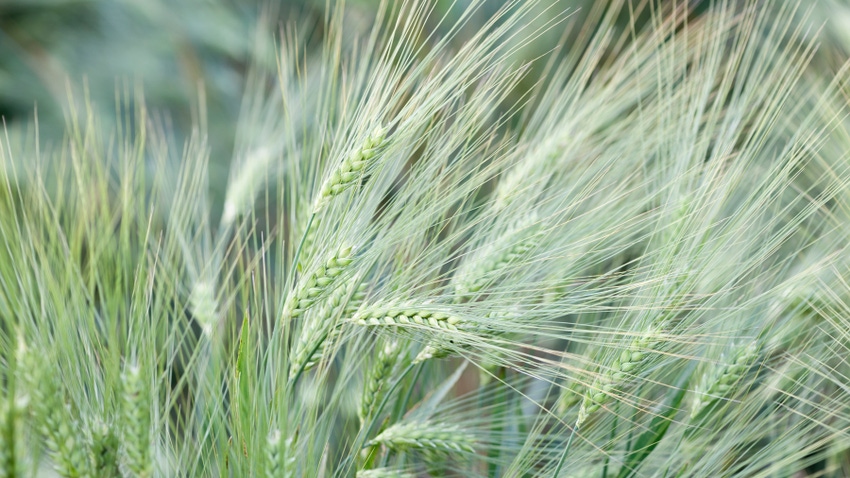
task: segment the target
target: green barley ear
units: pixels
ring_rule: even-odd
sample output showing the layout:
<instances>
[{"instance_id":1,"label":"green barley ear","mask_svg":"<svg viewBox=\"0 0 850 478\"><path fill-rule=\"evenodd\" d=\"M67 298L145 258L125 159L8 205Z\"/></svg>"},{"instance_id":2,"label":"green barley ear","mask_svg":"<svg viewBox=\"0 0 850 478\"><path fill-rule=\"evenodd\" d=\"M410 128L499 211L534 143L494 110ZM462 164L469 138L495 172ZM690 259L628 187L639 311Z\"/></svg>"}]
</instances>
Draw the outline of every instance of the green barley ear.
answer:
<instances>
[{"instance_id":1,"label":"green barley ear","mask_svg":"<svg viewBox=\"0 0 850 478\"><path fill-rule=\"evenodd\" d=\"M402 304L384 304L378 303L363 308L352 318L352 322L362 326L383 327L383 326L396 327L417 326L431 330L456 332L463 319L443 311L430 310L412 303Z\"/></svg>"},{"instance_id":2,"label":"green barley ear","mask_svg":"<svg viewBox=\"0 0 850 478\"><path fill-rule=\"evenodd\" d=\"M305 372L314 367L323 357L329 345L339 333L339 324L336 318L340 313L345 317L353 313L364 296L365 284L353 285L357 282L352 280L350 284L344 284L340 286L330 295L321 308L314 314L305 315L303 325L290 357L290 377L294 377L302 367Z\"/></svg>"},{"instance_id":3,"label":"green barley ear","mask_svg":"<svg viewBox=\"0 0 850 478\"><path fill-rule=\"evenodd\" d=\"M265 473L266 478L291 478L295 477L296 465L296 457L293 449L294 441L293 437L282 439L280 430L274 430L269 435L265 444L265 458L266 460Z\"/></svg>"},{"instance_id":4,"label":"green barley ear","mask_svg":"<svg viewBox=\"0 0 850 478\"><path fill-rule=\"evenodd\" d=\"M386 130L383 126L379 126L369 135L360 147L347 155L339 166L323 184L313 206L313 214L316 214L326 207L330 200L355 184L364 174L366 170L376 157L379 148L386 144Z\"/></svg>"},{"instance_id":5,"label":"green barley ear","mask_svg":"<svg viewBox=\"0 0 850 478\"><path fill-rule=\"evenodd\" d=\"M122 444L124 464L129 471L135 476L144 478L153 476L150 440L150 402L148 394L148 388L143 382L140 366L135 365L127 365L123 374L122 429Z\"/></svg>"},{"instance_id":6,"label":"green barley ear","mask_svg":"<svg viewBox=\"0 0 850 478\"><path fill-rule=\"evenodd\" d=\"M230 226L237 217L250 209L251 205L265 181L272 161L277 153L274 149L267 147L258 147L247 156L242 162L234 163L240 165L227 187L221 220L221 228L224 229Z\"/></svg>"},{"instance_id":7,"label":"green barley ear","mask_svg":"<svg viewBox=\"0 0 850 478\"><path fill-rule=\"evenodd\" d=\"M361 424L367 423L375 411L375 409L383 400L384 395L388 386L388 380L392 373L397 361L400 349L399 343L394 340L386 343L379 347L372 366L365 380L358 414Z\"/></svg>"},{"instance_id":8,"label":"green barley ear","mask_svg":"<svg viewBox=\"0 0 850 478\"><path fill-rule=\"evenodd\" d=\"M22 370L22 384L28 389L33 419L45 440L49 455L58 473L65 477L76 477L89 476L88 450L80 433L78 424L73 421L70 407L65 403L64 391L56 380L48 371L46 358L22 347L19 363Z\"/></svg>"},{"instance_id":9,"label":"green barley ear","mask_svg":"<svg viewBox=\"0 0 850 478\"><path fill-rule=\"evenodd\" d=\"M471 434L464 432L455 426L431 421L413 421L405 423L396 424L386 429L367 444L368 446L381 445L395 451L417 450L447 453L474 453L477 442Z\"/></svg>"},{"instance_id":10,"label":"green barley ear","mask_svg":"<svg viewBox=\"0 0 850 478\"><path fill-rule=\"evenodd\" d=\"M218 314L214 287L212 283L204 280L199 280L194 283L189 296L189 305L192 316L201 327L203 331L207 336L211 335L216 324Z\"/></svg>"},{"instance_id":11,"label":"green barley ear","mask_svg":"<svg viewBox=\"0 0 850 478\"><path fill-rule=\"evenodd\" d=\"M631 341L628 347L620 353L609 368L602 373L585 392L579 411L576 423L576 428L580 427L590 415L597 411L611 399L612 393L627 385L630 379L641 372L645 368L659 341L662 327L654 324L650 329L643 333L637 338Z\"/></svg>"},{"instance_id":12,"label":"green barley ear","mask_svg":"<svg viewBox=\"0 0 850 478\"><path fill-rule=\"evenodd\" d=\"M716 401L731 395L742 378L759 356L759 344L754 341L738 348L734 353L732 362L722 367L717 367L712 371L704 375L701 382L694 392L694 399L690 416L692 420Z\"/></svg>"},{"instance_id":13,"label":"green barley ear","mask_svg":"<svg viewBox=\"0 0 850 478\"><path fill-rule=\"evenodd\" d=\"M351 246L343 246L334 253L305 280L298 283L295 288L289 295L284 306L283 317L284 322L299 317L330 291L334 290L335 281L353 261L354 251Z\"/></svg>"},{"instance_id":14,"label":"green barley ear","mask_svg":"<svg viewBox=\"0 0 850 478\"><path fill-rule=\"evenodd\" d=\"M365 470L359 470L356 474L356 478L415 478L415 474L400 471L388 468L377 468L379 469Z\"/></svg>"},{"instance_id":15,"label":"green barley ear","mask_svg":"<svg viewBox=\"0 0 850 478\"><path fill-rule=\"evenodd\" d=\"M90 449L90 456L95 477L111 477L120 476L118 460L118 451L120 442L113 426L102 421L98 420L90 426L91 451Z\"/></svg>"}]
</instances>

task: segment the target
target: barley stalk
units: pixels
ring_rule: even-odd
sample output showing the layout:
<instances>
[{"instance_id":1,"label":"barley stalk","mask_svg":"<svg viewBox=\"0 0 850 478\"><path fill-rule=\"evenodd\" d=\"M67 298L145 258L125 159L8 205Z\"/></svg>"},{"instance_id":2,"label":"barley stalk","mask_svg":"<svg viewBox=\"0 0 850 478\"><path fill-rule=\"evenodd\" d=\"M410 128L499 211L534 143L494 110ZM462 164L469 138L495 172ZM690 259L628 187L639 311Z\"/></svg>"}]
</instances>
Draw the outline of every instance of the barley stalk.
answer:
<instances>
[{"instance_id":1,"label":"barley stalk","mask_svg":"<svg viewBox=\"0 0 850 478\"><path fill-rule=\"evenodd\" d=\"M430 421L413 421L393 425L385 430L369 442L366 446L382 445L395 451L416 450L424 450L448 453L456 452L463 453L475 453L476 439L470 434L462 431L456 426Z\"/></svg>"},{"instance_id":2,"label":"barley stalk","mask_svg":"<svg viewBox=\"0 0 850 478\"><path fill-rule=\"evenodd\" d=\"M345 246L338 249L305 280L298 283L288 297L284 306L283 317L284 322L299 317L325 295L334 288L336 280L353 261L353 247Z\"/></svg>"}]
</instances>

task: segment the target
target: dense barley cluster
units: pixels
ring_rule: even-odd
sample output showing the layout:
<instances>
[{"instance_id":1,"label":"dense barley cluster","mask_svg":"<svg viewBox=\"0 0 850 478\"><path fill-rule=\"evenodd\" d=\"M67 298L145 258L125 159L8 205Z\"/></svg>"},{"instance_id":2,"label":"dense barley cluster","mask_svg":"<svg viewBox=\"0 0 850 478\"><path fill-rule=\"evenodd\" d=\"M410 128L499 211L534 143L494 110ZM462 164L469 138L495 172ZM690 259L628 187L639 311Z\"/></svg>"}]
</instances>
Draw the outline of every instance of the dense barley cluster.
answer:
<instances>
[{"instance_id":1,"label":"dense barley cluster","mask_svg":"<svg viewBox=\"0 0 850 478\"><path fill-rule=\"evenodd\" d=\"M577 19L545 2L514 0L474 28L475 5L453 17L433 10L434 1L382 2L368 26L351 19L340 1L321 22L321 40L298 23L280 31L275 52L257 52L257 62L276 65L275 75L251 77L236 129L237 153L222 195L210 179L210 133L200 119L183 145L175 145L167 120L147 111L142 93L120 95L116 118L103 118L88 102L70 98L64 139L56 145L26 131L6 132L0 144L0 476L223 476L310 477L567 476L850 476L850 328L850 99L850 66L817 71L816 23L802 10L768 2L610 2ZM564 37L559 47L526 64L520 54L537 36L554 32Z\"/></svg>"}]
</instances>

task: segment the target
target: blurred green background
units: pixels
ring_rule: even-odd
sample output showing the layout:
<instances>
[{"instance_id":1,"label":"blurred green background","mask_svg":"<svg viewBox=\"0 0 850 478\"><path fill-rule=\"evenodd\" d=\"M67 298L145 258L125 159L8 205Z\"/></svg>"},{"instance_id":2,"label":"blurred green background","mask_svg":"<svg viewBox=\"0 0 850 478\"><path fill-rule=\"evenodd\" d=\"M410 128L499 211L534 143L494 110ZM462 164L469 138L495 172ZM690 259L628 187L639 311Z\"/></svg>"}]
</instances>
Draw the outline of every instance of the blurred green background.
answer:
<instances>
[{"instance_id":1,"label":"blurred green background","mask_svg":"<svg viewBox=\"0 0 850 478\"><path fill-rule=\"evenodd\" d=\"M0 112L11 135L29 129L37 106L41 141L60 141L70 92L75 99L89 98L104 120L115 116L116 98L141 86L149 110L166 120L174 140L181 141L197 120L197 111L205 111L211 151L211 177L214 187L225 182L244 94L251 72L271 77L275 72L274 50L280 28L292 23L309 30L312 43L320 42L328 1L317 0L0 0ZM846 0L819 0L801 5L804 10L811 7L812 33L822 24L825 40L811 68L826 71L837 69L846 59L850 40L850 2ZM541 57L554 48L567 30L575 32L592 9L604 7L606 3L589 0L555 0L539 18L541 24L557 13L567 10L574 12L566 22L541 34L534 42L518 51L519 61ZM372 0L347 0L345 19L352 31L367 31L379 2ZM484 0L466 28L470 33L502 6L506 0ZM444 15L457 16L472 0L437 0L434 5L434 23ZM528 88L539 80L540 66L528 78L523 87ZM711 6L703 1L695 10L695 16ZM622 28L629 27L628 16L623 17ZM762 8L782 8L782 2ZM204 97L203 109L198 103Z\"/></svg>"}]
</instances>

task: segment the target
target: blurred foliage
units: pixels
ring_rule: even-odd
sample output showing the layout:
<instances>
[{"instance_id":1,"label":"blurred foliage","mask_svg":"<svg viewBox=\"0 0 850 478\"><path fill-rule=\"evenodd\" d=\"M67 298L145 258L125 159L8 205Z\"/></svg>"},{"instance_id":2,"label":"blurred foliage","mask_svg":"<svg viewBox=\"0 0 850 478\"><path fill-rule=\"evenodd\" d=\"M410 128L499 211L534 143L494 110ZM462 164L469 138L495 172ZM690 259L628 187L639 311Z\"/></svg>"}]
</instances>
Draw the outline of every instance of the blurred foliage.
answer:
<instances>
[{"instance_id":1,"label":"blurred foliage","mask_svg":"<svg viewBox=\"0 0 850 478\"><path fill-rule=\"evenodd\" d=\"M250 72L272 77L276 69L274 53L281 29L291 25L307 31L311 42L321 42L326 1L317 0L0 0L0 115L11 132L28 126L37 110L39 133L46 140L60 140L64 129L64 112L71 98L91 100L100 118L114 117L116 104L133 97L132 90L142 87L148 109L163 118L176 141L182 141L200 114L209 132L212 184L223 186L231 159L243 95L251 89ZM533 41L516 49L517 62L527 62L568 49L582 29L570 27L585 24L588 17L600 14L608 2L588 0L555 0L547 7L540 7L538 23L542 25L557 12L572 11L568 21L554 28L542 29ZM816 0L807 11L814 24L823 24L827 39L814 60L811 68L832 72L847 59L850 48L850 3L846 0ZM439 0L434 3L431 28L438 37L443 24L451 24L472 3L481 3L468 21L468 29L453 40L460 44L509 2L505 0ZM366 32L380 3L376 0L349 0L347 18ZM517 99L544 79L546 61L536 61L520 87ZM627 35L631 27L625 11L621 23L622 32ZM637 22L652 21L648 11ZM702 2L696 14L708 7L711 2ZM785 2L777 2L769 8L784 8Z\"/></svg>"}]
</instances>

